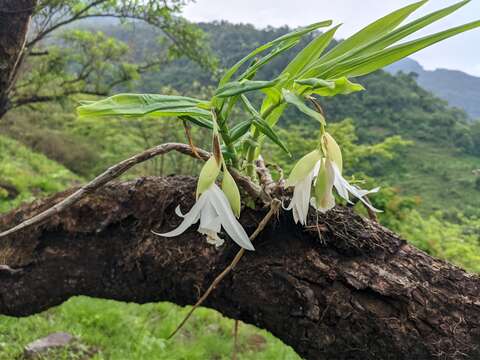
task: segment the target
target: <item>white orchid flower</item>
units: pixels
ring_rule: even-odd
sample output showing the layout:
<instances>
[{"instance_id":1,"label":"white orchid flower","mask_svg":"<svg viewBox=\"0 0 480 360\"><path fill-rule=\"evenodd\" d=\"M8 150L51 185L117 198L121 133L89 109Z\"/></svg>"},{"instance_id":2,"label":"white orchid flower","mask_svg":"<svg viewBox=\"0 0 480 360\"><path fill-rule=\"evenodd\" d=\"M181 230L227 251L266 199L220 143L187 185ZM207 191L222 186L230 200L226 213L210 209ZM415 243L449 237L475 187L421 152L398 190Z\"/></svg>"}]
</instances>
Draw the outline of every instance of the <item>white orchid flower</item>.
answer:
<instances>
[{"instance_id":1,"label":"white orchid flower","mask_svg":"<svg viewBox=\"0 0 480 360\"><path fill-rule=\"evenodd\" d=\"M371 193L375 193L379 191L378 187L371 190L363 190L354 185L351 185L342 175L336 163L327 158L323 160L323 162L315 183L315 195L311 203L317 211L324 213L331 209L335 206L335 200L332 191L334 187L339 195L348 202L351 203L349 196L350 193L357 198L373 211L377 212L381 212L381 211L372 206L364 197Z\"/></svg>"},{"instance_id":2,"label":"white orchid flower","mask_svg":"<svg viewBox=\"0 0 480 360\"><path fill-rule=\"evenodd\" d=\"M200 219L200 225L197 231L207 236L207 242L220 247L224 242L218 235L222 227L231 238L240 246L248 250L255 250L245 231L234 215L228 199L221 189L214 183L201 194L197 201L188 213L183 215L178 206L176 209L176 214L184 218L181 224L175 229L166 233L154 233L160 236L169 237L178 236L188 229L191 225L197 223Z\"/></svg>"},{"instance_id":3,"label":"white orchid flower","mask_svg":"<svg viewBox=\"0 0 480 360\"><path fill-rule=\"evenodd\" d=\"M286 186L294 186L294 192L290 203L286 210L292 210L295 223L299 222L304 226L306 223L310 204L318 211L324 213L331 209L335 206L335 198L333 194L333 188L335 188L338 194L347 201L351 203L348 195L351 194L357 198L373 211L380 211L372 206L364 197L368 194L376 192L380 189L377 188L367 191L350 184L342 175L342 156L340 148L336 142L330 134L326 133L322 137L322 151L318 150L313 151L299 160L293 169L287 181ZM314 194L312 198L312 182L314 185ZM327 156L322 157L322 152Z\"/></svg>"},{"instance_id":4,"label":"white orchid flower","mask_svg":"<svg viewBox=\"0 0 480 360\"><path fill-rule=\"evenodd\" d=\"M289 205L285 210L292 210L295 223L299 222L305 226L310 204L312 182L319 170L321 158L321 154L319 150L315 150L300 159L294 167L286 183L286 187L294 186L294 191L293 196Z\"/></svg>"},{"instance_id":5,"label":"white orchid flower","mask_svg":"<svg viewBox=\"0 0 480 360\"><path fill-rule=\"evenodd\" d=\"M315 183L315 198L312 204L317 210L324 213L334 207L335 203L332 191L334 186L339 196L351 203L349 196L350 193L357 198L373 211L381 212L372 206L364 197L368 194L378 192L378 187L371 190L364 190L350 184L342 175L343 160L341 150L339 146L334 139L329 133L325 133L322 137L322 144L326 157L322 163L322 167Z\"/></svg>"}]
</instances>

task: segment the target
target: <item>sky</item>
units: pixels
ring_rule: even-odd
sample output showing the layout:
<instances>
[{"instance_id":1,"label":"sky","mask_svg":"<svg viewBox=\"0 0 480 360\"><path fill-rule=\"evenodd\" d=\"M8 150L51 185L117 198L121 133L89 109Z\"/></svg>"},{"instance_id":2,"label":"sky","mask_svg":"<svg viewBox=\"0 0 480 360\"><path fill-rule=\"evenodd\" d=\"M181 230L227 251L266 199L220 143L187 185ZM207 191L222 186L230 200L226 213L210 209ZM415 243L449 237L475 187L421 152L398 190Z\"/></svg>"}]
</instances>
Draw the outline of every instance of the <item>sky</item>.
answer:
<instances>
[{"instance_id":1,"label":"sky","mask_svg":"<svg viewBox=\"0 0 480 360\"><path fill-rule=\"evenodd\" d=\"M234 23L250 23L258 27L289 25L291 27L301 26L327 19L334 20L334 24L343 23L337 34L337 38L343 38L352 34L364 26L394 10L414 2L409 0L197 0L184 8L184 16L191 21L200 22L205 22L217 20L227 20ZM411 56L429 70L440 68L460 70L480 77L480 28L478 28L427 48ZM421 36L472 21L480 20L480 0L474 0L456 12L419 32ZM431 0L411 16L412 19L452 4L459 0Z\"/></svg>"}]
</instances>

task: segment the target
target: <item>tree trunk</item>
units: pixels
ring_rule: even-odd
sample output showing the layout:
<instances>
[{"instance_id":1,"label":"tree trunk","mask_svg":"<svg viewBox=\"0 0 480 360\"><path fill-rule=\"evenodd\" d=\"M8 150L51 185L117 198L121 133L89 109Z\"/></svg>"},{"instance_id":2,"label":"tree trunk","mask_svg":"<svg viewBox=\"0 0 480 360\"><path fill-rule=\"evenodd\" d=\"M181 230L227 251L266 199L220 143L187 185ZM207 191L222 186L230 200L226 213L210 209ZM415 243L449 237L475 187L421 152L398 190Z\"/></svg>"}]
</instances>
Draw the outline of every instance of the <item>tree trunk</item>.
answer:
<instances>
[{"instance_id":1,"label":"tree trunk","mask_svg":"<svg viewBox=\"0 0 480 360\"><path fill-rule=\"evenodd\" d=\"M0 119L10 108L9 94L15 82L23 57L26 38L31 17L38 0L0 0Z\"/></svg>"},{"instance_id":2,"label":"tree trunk","mask_svg":"<svg viewBox=\"0 0 480 360\"><path fill-rule=\"evenodd\" d=\"M303 228L294 224L290 213L283 213L265 229L255 243L256 251L247 253L235 269L212 294L205 305L218 310L228 316L267 329L307 359L480 359L480 278L445 262L431 257L413 247L388 230L355 214L350 208L338 207L319 218L317 228L315 216L311 215L309 227ZM192 304L232 259L238 248L231 240L218 250L208 244L193 228L176 238L163 238L152 234L150 230L163 231L172 229L180 220L173 211L178 203L185 212L194 202L195 180L187 177L143 178L110 185L84 199L68 210L42 224L0 240L0 293L0 314L23 316L34 314L59 304L77 294L139 303L169 301L182 305ZM65 196L60 194L50 199L25 206L0 218L0 229L6 229L44 209ZM249 233L253 232L266 210L244 209L241 220Z\"/></svg>"}]
</instances>

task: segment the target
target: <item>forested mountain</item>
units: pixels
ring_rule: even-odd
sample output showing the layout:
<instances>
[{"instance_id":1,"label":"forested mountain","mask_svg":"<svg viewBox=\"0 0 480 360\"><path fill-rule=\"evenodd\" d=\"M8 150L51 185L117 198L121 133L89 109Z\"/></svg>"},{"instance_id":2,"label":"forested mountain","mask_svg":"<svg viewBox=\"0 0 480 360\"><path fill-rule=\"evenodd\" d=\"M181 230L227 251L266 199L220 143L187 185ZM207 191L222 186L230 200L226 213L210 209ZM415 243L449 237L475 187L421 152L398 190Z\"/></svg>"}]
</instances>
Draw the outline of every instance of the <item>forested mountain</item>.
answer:
<instances>
[{"instance_id":1,"label":"forested mountain","mask_svg":"<svg viewBox=\"0 0 480 360\"><path fill-rule=\"evenodd\" d=\"M389 66L385 69L390 73L395 74L400 71L407 74L412 72L417 74L417 81L419 85L435 94L437 96L447 101L451 105L465 110L473 120L480 120L480 78L468 74L457 70L441 69L437 69L433 71L425 70L419 63L412 59L407 58Z\"/></svg>"}]
</instances>

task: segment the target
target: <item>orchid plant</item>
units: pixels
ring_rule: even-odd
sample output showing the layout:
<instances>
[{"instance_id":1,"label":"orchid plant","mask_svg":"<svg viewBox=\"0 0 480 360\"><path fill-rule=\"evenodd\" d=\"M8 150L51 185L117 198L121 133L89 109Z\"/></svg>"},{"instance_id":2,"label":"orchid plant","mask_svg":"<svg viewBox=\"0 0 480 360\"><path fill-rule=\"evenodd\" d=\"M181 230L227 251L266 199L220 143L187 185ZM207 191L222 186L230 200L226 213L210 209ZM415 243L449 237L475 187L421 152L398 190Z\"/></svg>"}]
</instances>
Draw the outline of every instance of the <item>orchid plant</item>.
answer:
<instances>
[{"instance_id":1,"label":"orchid plant","mask_svg":"<svg viewBox=\"0 0 480 360\"><path fill-rule=\"evenodd\" d=\"M261 154L262 145L267 138L288 153L288 149L275 130L276 125L286 108L291 105L319 124L319 145L298 161L291 172L285 186L293 188L293 195L287 209L292 211L294 220L305 226L310 208L324 213L335 206L334 188L339 196L348 202L352 194L373 211L377 211L365 197L379 189L364 190L348 182L342 174L343 165L341 148L327 130L327 123L320 106L321 98L362 91L363 87L350 79L373 72L438 42L480 26L480 20L405 42L399 42L429 25L447 16L467 4L467 0L436 11L402 25L411 14L428 1L424 0L411 4L393 12L372 23L348 38L332 46L334 36L340 25L333 26L330 20L319 22L286 34L257 48L226 70L212 98L204 100L189 97L153 94L120 94L98 101L83 102L77 113L84 117L168 117L181 120L212 131L212 156L206 161L199 175L195 204L184 216L178 207L175 213L184 219L176 229L157 235L166 237L179 235L200 220L198 231L205 236L209 243L219 246L224 242L219 235L222 227L233 241L245 249L254 249L245 231L237 219L241 209L241 195L230 169L249 178L252 183L260 182L256 173L256 161ZM259 69L267 65L271 60L296 46L304 36L311 34L313 40L302 49L275 79L257 81L256 76ZM248 96L254 92L261 92L263 100L260 106L254 106ZM247 120L238 121L233 110L239 107L247 114ZM223 177L220 188L216 183L219 176Z\"/></svg>"}]
</instances>

